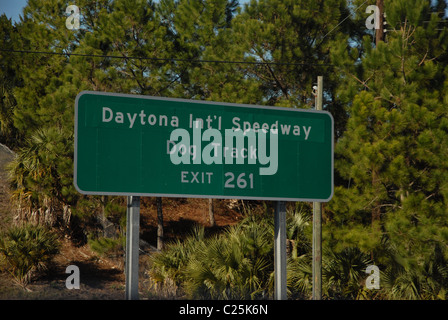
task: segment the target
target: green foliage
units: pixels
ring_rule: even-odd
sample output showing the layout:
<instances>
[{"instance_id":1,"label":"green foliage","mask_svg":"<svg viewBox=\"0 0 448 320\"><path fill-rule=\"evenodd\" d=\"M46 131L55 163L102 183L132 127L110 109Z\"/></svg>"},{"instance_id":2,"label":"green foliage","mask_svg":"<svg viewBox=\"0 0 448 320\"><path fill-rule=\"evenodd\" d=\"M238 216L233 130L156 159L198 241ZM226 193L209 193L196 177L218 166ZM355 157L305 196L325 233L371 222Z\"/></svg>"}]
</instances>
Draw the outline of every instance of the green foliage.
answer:
<instances>
[{"instance_id":1,"label":"green foliage","mask_svg":"<svg viewBox=\"0 0 448 320\"><path fill-rule=\"evenodd\" d=\"M258 220L251 215L238 225L229 228L224 234L205 238L203 228L197 228L194 234L184 242L179 242L170 245L162 252L154 255L151 259L149 273L150 279L159 290L165 285L170 285L183 290L188 297L199 299L255 299L267 296L270 291L272 267L271 260L273 252L272 231L265 221Z\"/></svg>"},{"instance_id":2,"label":"green foliage","mask_svg":"<svg viewBox=\"0 0 448 320\"><path fill-rule=\"evenodd\" d=\"M76 1L82 12L80 30L68 30L65 26L67 3L61 0L27 2L22 20L15 25L3 15L0 19L0 45L2 49L63 52L67 55L22 54L0 51L0 141L13 148L17 155L10 167L14 203L22 209L61 212L62 207L70 207L78 229L93 228L97 215L104 214L113 223L124 227L124 209L112 200L105 204L95 197L79 195L73 187L73 101L81 90L91 90L291 107L310 108L315 104L311 89L318 75L324 75L324 109L329 110L335 119L335 194L324 210L324 242L327 252L325 294L329 297L354 299L372 297L359 287L366 254L383 272L385 287L376 297L407 299L443 298L447 286L444 268L448 235L448 67L448 33L444 27L447 18L437 13L446 11L446 1L406 0L385 1L388 31L384 40L374 44L374 34L365 28L366 8L369 4L362 0L295 1L291 0L253 0L240 7L237 0L171 0L149 1L125 0ZM272 229L269 219L255 222L250 219L219 236L207 237L199 230L189 240L170 245L166 251L153 257L151 278L167 295L185 292L191 297L258 298L271 295L270 236ZM308 298L310 293L310 211L305 205L294 213L288 213L288 289L291 297ZM99 239L90 241L104 250L115 245L108 240ZM130 57L143 56L151 59L114 59L104 55ZM69 53L99 55L95 57L74 56ZM229 61L245 63L219 63L215 61ZM333 64L318 67L314 64Z\"/></svg>"},{"instance_id":3,"label":"green foliage","mask_svg":"<svg viewBox=\"0 0 448 320\"><path fill-rule=\"evenodd\" d=\"M335 196L329 204L329 211L333 212L328 227L333 231L326 235L334 248L357 245L362 251L370 252L375 262L385 260L387 256L382 248L384 241L392 245L403 261L414 261L420 264L431 256L435 245L446 247L447 207L446 181L448 177L447 152L448 131L445 122L447 111L445 103L446 59L443 47L447 45L446 31L438 30L436 26L443 21L429 5L429 1L386 1L388 28L394 30L386 34L386 41L372 44L368 36L349 48L341 44L336 44L331 57L339 65L341 86L338 92L347 105L346 110L349 115L345 132L335 146L335 167L342 181L335 189ZM405 273L422 272L405 268ZM431 23L422 23L424 19Z\"/></svg>"},{"instance_id":4,"label":"green foliage","mask_svg":"<svg viewBox=\"0 0 448 320\"><path fill-rule=\"evenodd\" d=\"M57 235L41 226L27 225L19 227L13 227L0 235L0 251L1 257L4 263L4 269L10 273L17 283L24 287L28 284L31 279L32 272L39 268L45 267L59 251L59 243L57 239Z\"/></svg>"},{"instance_id":5,"label":"green foliage","mask_svg":"<svg viewBox=\"0 0 448 320\"><path fill-rule=\"evenodd\" d=\"M16 86L20 85L20 76L15 71L17 66L13 57L1 53L0 56L0 113L0 142L5 142L9 145L14 147L18 138L18 133L13 123L13 113L17 103L13 91ZM2 35L0 39L0 47L9 50L13 49L13 46L17 36L17 30L7 18L5 14L0 16L0 34Z\"/></svg>"},{"instance_id":6,"label":"green foliage","mask_svg":"<svg viewBox=\"0 0 448 320\"><path fill-rule=\"evenodd\" d=\"M218 299L255 299L265 297L269 291L270 275L272 271L271 259L273 254L272 234L271 230L255 219L249 218L243 222L227 230L226 234L220 237L214 237L201 243L185 270L187 280L185 287L186 292L193 298Z\"/></svg>"},{"instance_id":7,"label":"green foliage","mask_svg":"<svg viewBox=\"0 0 448 320\"><path fill-rule=\"evenodd\" d=\"M415 259L403 258L400 254L399 247L393 244L387 244L387 257L384 262L384 266L381 275L381 284L386 298L398 300L446 300L446 293L448 286L447 251L436 243L433 247L430 254L424 260L418 259L418 255Z\"/></svg>"},{"instance_id":8,"label":"green foliage","mask_svg":"<svg viewBox=\"0 0 448 320\"><path fill-rule=\"evenodd\" d=\"M111 257L118 255L122 252L125 245L125 238L112 239L104 237L98 238L88 238L88 244L91 249L97 253L102 256Z\"/></svg>"},{"instance_id":9,"label":"green foliage","mask_svg":"<svg viewBox=\"0 0 448 320\"><path fill-rule=\"evenodd\" d=\"M178 241L169 245L162 251L151 256L147 272L152 287L160 296L167 297L185 296L194 299L265 299L273 297L273 224L270 216L249 214L244 220L217 236L205 237L203 227L196 227L192 235L184 241ZM365 272L367 265L372 264L368 255L356 248L346 248L337 254L326 247L323 258L323 294L328 299L360 299L369 294L365 291L364 281L367 276ZM287 288L289 297L297 299L310 299L312 284L310 233L308 227L309 215L301 211L289 211L287 216L288 224L288 243L296 243L290 247L287 263Z\"/></svg>"},{"instance_id":10,"label":"green foliage","mask_svg":"<svg viewBox=\"0 0 448 320\"><path fill-rule=\"evenodd\" d=\"M105 218L112 223L113 223L119 227L123 230L126 228L126 214L127 210L126 207L126 203L124 199L116 197L111 200L113 201L106 200L102 200L102 205L104 205L104 210Z\"/></svg>"},{"instance_id":11,"label":"green foliage","mask_svg":"<svg viewBox=\"0 0 448 320\"><path fill-rule=\"evenodd\" d=\"M184 270L189 261L191 256L193 256L200 243L203 243L204 239L204 227L196 226L190 236L183 241L177 240L176 242L165 245L164 251L152 255L149 262L147 272L151 288L155 290L159 295L168 298L181 296L185 294L182 285L186 278Z\"/></svg>"},{"instance_id":12,"label":"green foliage","mask_svg":"<svg viewBox=\"0 0 448 320\"><path fill-rule=\"evenodd\" d=\"M362 252L357 247L348 247L340 252L328 251L324 255L326 263L323 263L323 283L325 287L326 294L333 299L354 299L359 298L364 288L363 280L365 280L366 275L365 271L368 265L372 264L368 255Z\"/></svg>"},{"instance_id":13,"label":"green foliage","mask_svg":"<svg viewBox=\"0 0 448 320\"><path fill-rule=\"evenodd\" d=\"M37 130L26 140L26 144L18 150L14 159L8 166L10 177L10 181L13 192L12 200L17 204L32 209L43 208L48 210L49 206L53 210L61 212L61 209L64 204L69 205L75 203L78 195L73 185L72 179L73 171L73 151L72 147L73 141L73 134L54 127L50 127Z\"/></svg>"}]
</instances>

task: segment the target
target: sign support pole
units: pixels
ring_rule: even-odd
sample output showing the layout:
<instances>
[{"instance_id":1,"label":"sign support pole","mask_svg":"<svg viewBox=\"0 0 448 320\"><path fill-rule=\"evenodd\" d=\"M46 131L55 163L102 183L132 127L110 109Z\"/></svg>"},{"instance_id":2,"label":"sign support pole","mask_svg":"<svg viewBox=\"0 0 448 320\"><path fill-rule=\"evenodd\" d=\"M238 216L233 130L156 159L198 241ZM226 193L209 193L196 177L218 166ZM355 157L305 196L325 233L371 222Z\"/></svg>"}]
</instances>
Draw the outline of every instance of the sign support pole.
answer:
<instances>
[{"instance_id":1,"label":"sign support pole","mask_svg":"<svg viewBox=\"0 0 448 320\"><path fill-rule=\"evenodd\" d=\"M321 300L322 282L322 215L322 202L313 202L313 228L312 251L312 274L313 278L312 299L315 300ZM322 110L323 82L323 76L318 76L317 94L316 101L316 110Z\"/></svg>"},{"instance_id":2,"label":"sign support pole","mask_svg":"<svg viewBox=\"0 0 448 320\"><path fill-rule=\"evenodd\" d=\"M277 201L275 209L274 226L274 287L274 300L287 300L286 259L286 201Z\"/></svg>"},{"instance_id":3,"label":"sign support pole","mask_svg":"<svg viewBox=\"0 0 448 320\"><path fill-rule=\"evenodd\" d=\"M139 262L139 231L140 209L140 196L127 196L127 217L126 240L125 267L125 300L139 300L138 284Z\"/></svg>"}]
</instances>

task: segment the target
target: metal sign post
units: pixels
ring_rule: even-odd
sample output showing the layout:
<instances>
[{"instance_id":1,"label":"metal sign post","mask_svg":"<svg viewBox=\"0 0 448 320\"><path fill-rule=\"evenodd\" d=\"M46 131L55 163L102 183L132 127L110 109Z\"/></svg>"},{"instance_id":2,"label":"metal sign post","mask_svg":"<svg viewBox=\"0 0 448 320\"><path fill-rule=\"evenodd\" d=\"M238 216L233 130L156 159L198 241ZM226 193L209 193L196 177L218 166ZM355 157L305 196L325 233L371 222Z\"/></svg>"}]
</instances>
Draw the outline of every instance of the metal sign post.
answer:
<instances>
[{"instance_id":1,"label":"metal sign post","mask_svg":"<svg viewBox=\"0 0 448 320\"><path fill-rule=\"evenodd\" d=\"M127 213L126 245L125 262L125 300L139 300L138 285L139 259L139 231L140 209L140 196L128 196Z\"/></svg>"},{"instance_id":2,"label":"metal sign post","mask_svg":"<svg viewBox=\"0 0 448 320\"><path fill-rule=\"evenodd\" d=\"M274 270L275 276L274 287L274 300L287 300L287 282L286 275L287 277L286 266L286 202L282 201L276 201L274 227Z\"/></svg>"},{"instance_id":3,"label":"metal sign post","mask_svg":"<svg viewBox=\"0 0 448 320\"><path fill-rule=\"evenodd\" d=\"M312 300L321 300L322 282L322 247L321 243L322 235L322 229L321 231L322 223L321 221L322 217L322 202L313 202L313 228L312 251L312 273L313 279ZM323 77L318 75L318 81L316 103L316 110L322 110L323 81Z\"/></svg>"},{"instance_id":4,"label":"metal sign post","mask_svg":"<svg viewBox=\"0 0 448 320\"><path fill-rule=\"evenodd\" d=\"M322 77L318 77L319 84L316 110L295 109L144 96L139 95L84 91L78 94L75 101L74 186L81 194L123 196L128 196L125 272L126 278L126 299L138 299L138 272L140 196L270 200L276 201L275 224L275 299L286 299L286 201L304 201L317 203L329 201L333 195L333 118L330 113L322 110ZM320 272L321 263L320 244L320 213L315 213L314 227L319 228L313 235L313 297L320 299Z\"/></svg>"}]
</instances>

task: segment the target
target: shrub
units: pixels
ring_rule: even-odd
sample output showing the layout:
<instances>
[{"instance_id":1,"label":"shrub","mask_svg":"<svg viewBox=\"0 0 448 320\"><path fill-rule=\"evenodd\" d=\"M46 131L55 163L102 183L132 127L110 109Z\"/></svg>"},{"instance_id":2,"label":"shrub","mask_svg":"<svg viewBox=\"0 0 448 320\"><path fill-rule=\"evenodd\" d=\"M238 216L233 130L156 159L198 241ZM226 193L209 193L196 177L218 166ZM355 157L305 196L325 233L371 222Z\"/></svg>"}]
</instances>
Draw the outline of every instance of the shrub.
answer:
<instances>
[{"instance_id":1,"label":"shrub","mask_svg":"<svg viewBox=\"0 0 448 320\"><path fill-rule=\"evenodd\" d=\"M0 254L2 257L4 267L13 277L16 282L23 287L26 287L30 280L32 272L37 269L42 268L53 259L54 255L59 252L59 243L56 234L41 226L27 224L19 227L13 227L0 235Z\"/></svg>"},{"instance_id":2,"label":"shrub","mask_svg":"<svg viewBox=\"0 0 448 320\"><path fill-rule=\"evenodd\" d=\"M102 256L109 257L115 257L120 256L123 249L124 248L125 238L121 237L117 239L113 239L104 237L101 237L96 239L92 238L88 238L88 243L91 249L97 253Z\"/></svg>"},{"instance_id":3,"label":"shrub","mask_svg":"<svg viewBox=\"0 0 448 320\"><path fill-rule=\"evenodd\" d=\"M190 297L197 299L260 299L268 297L270 294L272 267L273 246L271 230L257 221L247 220L240 224L229 228L223 235L207 239L202 244L198 246L185 269L186 278L185 287L186 291Z\"/></svg>"},{"instance_id":4,"label":"shrub","mask_svg":"<svg viewBox=\"0 0 448 320\"><path fill-rule=\"evenodd\" d=\"M179 241L168 246L162 252L155 254L151 257L148 273L152 287L165 296L174 296L179 293L186 294L188 298L199 299L258 299L267 297L271 294L273 266L271 262L273 253L273 230L260 218L251 215L238 225L228 228L223 234L205 238L203 228L196 228L192 236L181 242ZM167 294L168 287L171 291Z\"/></svg>"},{"instance_id":5,"label":"shrub","mask_svg":"<svg viewBox=\"0 0 448 320\"><path fill-rule=\"evenodd\" d=\"M160 297L165 298L171 298L182 297L185 293L182 286L186 280L185 269L191 259L198 250L198 248L204 246L204 228L196 225L188 238L183 241L177 240L177 241L166 245L163 251L151 255L147 271L149 287Z\"/></svg>"}]
</instances>

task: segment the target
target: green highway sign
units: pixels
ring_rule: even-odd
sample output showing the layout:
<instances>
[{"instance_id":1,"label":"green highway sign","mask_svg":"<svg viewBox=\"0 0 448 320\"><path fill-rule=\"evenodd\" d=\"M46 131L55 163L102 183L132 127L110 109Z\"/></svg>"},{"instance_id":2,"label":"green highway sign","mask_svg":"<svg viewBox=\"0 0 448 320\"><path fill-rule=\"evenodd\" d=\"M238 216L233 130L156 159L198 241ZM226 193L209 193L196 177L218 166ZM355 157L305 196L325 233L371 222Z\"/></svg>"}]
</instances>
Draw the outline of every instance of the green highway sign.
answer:
<instances>
[{"instance_id":1,"label":"green highway sign","mask_svg":"<svg viewBox=\"0 0 448 320\"><path fill-rule=\"evenodd\" d=\"M333 194L333 119L330 113L321 111L212 102L99 92L83 91L75 99L75 138L74 183L78 191L83 194L104 195L253 199L288 201L306 201L325 202L330 200Z\"/></svg>"}]
</instances>

